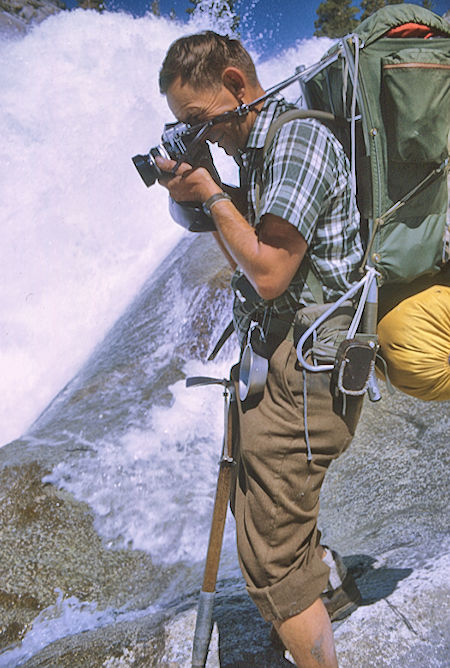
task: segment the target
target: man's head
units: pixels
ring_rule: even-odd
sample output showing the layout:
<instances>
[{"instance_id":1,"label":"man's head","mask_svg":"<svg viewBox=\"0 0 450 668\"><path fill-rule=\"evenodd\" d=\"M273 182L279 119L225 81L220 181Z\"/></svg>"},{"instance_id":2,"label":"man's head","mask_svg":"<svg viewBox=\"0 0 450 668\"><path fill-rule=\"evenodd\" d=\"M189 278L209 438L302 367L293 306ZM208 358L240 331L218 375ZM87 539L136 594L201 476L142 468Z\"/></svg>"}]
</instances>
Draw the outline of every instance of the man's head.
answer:
<instances>
[{"instance_id":1,"label":"man's head","mask_svg":"<svg viewBox=\"0 0 450 668\"><path fill-rule=\"evenodd\" d=\"M170 47L161 68L159 78L160 93L166 95L170 86L179 77L182 85L188 84L197 90L208 90L219 87L222 82L222 74L226 67L231 66L238 68L245 74L251 84L256 86L258 82L254 64L250 56L239 41L216 33L212 31L206 31L201 33L183 37L175 41Z\"/></svg>"},{"instance_id":2,"label":"man's head","mask_svg":"<svg viewBox=\"0 0 450 668\"><path fill-rule=\"evenodd\" d=\"M192 124L209 120L244 103L249 103L262 94L263 90L258 81L253 61L239 41L210 31L181 38L170 46L160 72L159 82L161 92L166 95L169 106L177 119ZM228 154L233 155L239 150L243 150L254 121L254 113L227 123L218 124L211 129L208 139L219 144Z\"/></svg>"}]
</instances>

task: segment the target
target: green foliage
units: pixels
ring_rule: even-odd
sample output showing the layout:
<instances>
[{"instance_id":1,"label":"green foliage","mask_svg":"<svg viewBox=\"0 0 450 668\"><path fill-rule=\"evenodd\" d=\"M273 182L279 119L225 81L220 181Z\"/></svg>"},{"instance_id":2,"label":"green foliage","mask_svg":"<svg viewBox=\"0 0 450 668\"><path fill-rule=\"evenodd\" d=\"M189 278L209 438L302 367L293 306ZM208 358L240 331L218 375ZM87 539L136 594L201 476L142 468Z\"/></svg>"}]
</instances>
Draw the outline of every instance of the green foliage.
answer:
<instances>
[{"instance_id":1,"label":"green foliage","mask_svg":"<svg viewBox=\"0 0 450 668\"><path fill-rule=\"evenodd\" d=\"M327 36L333 38L341 37L350 32L355 28L358 22L355 17L359 12L359 8L351 6L352 0L323 0L316 10L318 18L315 22L315 30L314 35L319 36Z\"/></svg>"},{"instance_id":2,"label":"green foliage","mask_svg":"<svg viewBox=\"0 0 450 668\"><path fill-rule=\"evenodd\" d=\"M193 6L186 9L186 13L188 14L192 14L200 3L200 0L189 0L189 1Z\"/></svg>"},{"instance_id":3,"label":"green foliage","mask_svg":"<svg viewBox=\"0 0 450 668\"><path fill-rule=\"evenodd\" d=\"M314 34L318 36L340 37L351 32L360 21L364 20L380 9L389 5L402 4L405 0L361 0L360 5L360 9L351 5L352 0L323 0L316 10L318 18L315 22L316 30ZM428 9L432 9L434 4L433 0L422 0L422 6ZM361 11L360 15L357 20L355 16Z\"/></svg>"},{"instance_id":4,"label":"green foliage","mask_svg":"<svg viewBox=\"0 0 450 668\"><path fill-rule=\"evenodd\" d=\"M405 0L362 0L361 7L362 13L359 20L364 20L370 16L376 11L381 8L389 5L402 4ZM429 2L431 5L431 0L425 0L425 2Z\"/></svg>"},{"instance_id":5,"label":"green foliage","mask_svg":"<svg viewBox=\"0 0 450 668\"><path fill-rule=\"evenodd\" d=\"M217 16L221 17L225 11L229 11L234 12L234 0L188 0L193 6L186 9L186 13L192 14L198 9L205 11L210 11L214 12Z\"/></svg>"},{"instance_id":6,"label":"green foliage","mask_svg":"<svg viewBox=\"0 0 450 668\"><path fill-rule=\"evenodd\" d=\"M385 0L362 0L360 5L362 14L361 12L360 21L364 20L370 16L376 11L385 6L386 3Z\"/></svg>"},{"instance_id":7,"label":"green foliage","mask_svg":"<svg viewBox=\"0 0 450 668\"><path fill-rule=\"evenodd\" d=\"M102 0L77 0L78 6L83 9L91 9L100 12L104 11L106 8L106 3Z\"/></svg>"},{"instance_id":8,"label":"green foliage","mask_svg":"<svg viewBox=\"0 0 450 668\"><path fill-rule=\"evenodd\" d=\"M151 3L151 5L150 10L152 14L158 17L162 16L161 15L159 0L153 0Z\"/></svg>"}]
</instances>

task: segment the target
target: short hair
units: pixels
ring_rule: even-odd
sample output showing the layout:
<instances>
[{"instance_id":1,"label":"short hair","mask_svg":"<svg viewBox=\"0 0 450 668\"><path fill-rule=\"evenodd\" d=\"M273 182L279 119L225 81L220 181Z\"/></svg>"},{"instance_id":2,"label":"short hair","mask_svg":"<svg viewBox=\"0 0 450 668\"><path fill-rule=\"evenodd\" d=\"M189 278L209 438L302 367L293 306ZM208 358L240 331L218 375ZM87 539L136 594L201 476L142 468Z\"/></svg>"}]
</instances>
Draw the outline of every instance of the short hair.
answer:
<instances>
[{"instance_id":1,"label":"short hair","mask_svg":"<svg viewBox=\"0 0 450 668\"><path fill-rule=\"evenodd\" d=\"M162 65L159 76L159 85L161 94L166 94L169 88L179 76L182 84L188 83L198 90L212 87L216 88L220 85L222 73L227 66L235 66L245 73L252 85L256 85L257 81L255 66L251 57L239 41L212 31L206 31L180 38L170 46Z\"/></svg>"}]
</instances>

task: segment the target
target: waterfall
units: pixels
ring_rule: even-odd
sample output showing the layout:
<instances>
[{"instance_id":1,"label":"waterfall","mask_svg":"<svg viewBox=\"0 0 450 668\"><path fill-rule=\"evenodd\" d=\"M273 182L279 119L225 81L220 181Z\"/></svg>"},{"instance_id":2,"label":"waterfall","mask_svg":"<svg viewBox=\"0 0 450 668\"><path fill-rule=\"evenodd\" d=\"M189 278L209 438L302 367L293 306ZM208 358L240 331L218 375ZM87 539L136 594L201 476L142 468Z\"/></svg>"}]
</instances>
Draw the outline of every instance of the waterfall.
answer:
<instances>
[{"instance_id":1,"label":"waterfall","mask_svg":"<svg viewBox=\"0 0 450 668\"><path fill-rule=\"evenodd\" d=\"M106 549L142 551L158 571L154 592L148 586L146 602L132 612L133 604L97 611L96 602L65 595L61 589L53 595L56 602L38 616L21 646L2 655L0 666L23 660L54 639L140 613L142 605L157 606L177 595L197 589L201 564L206 550L222 438L222 393L219 387L185 389L185 379L189 375L226 376L237 357L236 341L230 341L214 363L204 362L230 316L229 273L210 235L189 235L172 223L167 210L167 192L157 184L148 189L144 186L130 158L158 144L164 124L172 119L157 84L158 71L169 43L200 26L186 25L149 15L138 19L122 13L62 12L49 18L22 37L0 38L0 136L3 170L0 190L2 205L0 358L0 444L21 438L0 450L7 465L15 456L32 462L38 452L47 463L43 482L71 493L80 502L88 503L94 517L94 526ZM294 71L297 65L315 62L331 43L328 39L311 39L259 65L263 85L268 87ZM227 524L220 577L238 576L232 523ZM222 179L232 183L236 178L235 163L214 151ZM298 99L298 89L288 92L290 99Z\"/></svg>"}]
</instances>

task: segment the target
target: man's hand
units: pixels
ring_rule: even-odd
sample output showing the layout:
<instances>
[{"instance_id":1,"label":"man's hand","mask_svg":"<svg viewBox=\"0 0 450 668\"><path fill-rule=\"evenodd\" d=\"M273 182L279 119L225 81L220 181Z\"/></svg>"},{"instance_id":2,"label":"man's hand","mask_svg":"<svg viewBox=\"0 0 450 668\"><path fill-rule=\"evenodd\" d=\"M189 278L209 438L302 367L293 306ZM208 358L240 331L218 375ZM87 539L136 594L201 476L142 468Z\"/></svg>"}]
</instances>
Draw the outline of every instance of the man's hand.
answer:
<instances>
[{"instance_id":1,"label":"man's hand","mask_svg":"<svg viewBox=\"0 0 450 668\"><path fill-rule=\"evenodd\" d=\"M222 192L222 190L215 182L207 170L202 167L194 168L190 165L186 163L182 163L178 168L175 173L171 172L177 163L173 160L157 157L156 162L158 166L164 173L159 179L159 183L168 189L171 196L176 202L204 202L214 194Z\"/></svg>"}]
</instances>

